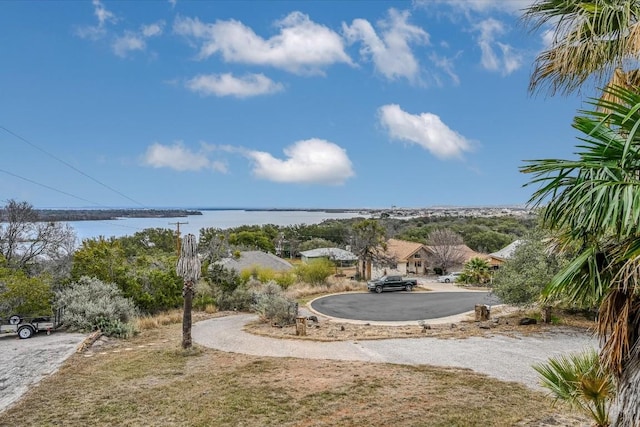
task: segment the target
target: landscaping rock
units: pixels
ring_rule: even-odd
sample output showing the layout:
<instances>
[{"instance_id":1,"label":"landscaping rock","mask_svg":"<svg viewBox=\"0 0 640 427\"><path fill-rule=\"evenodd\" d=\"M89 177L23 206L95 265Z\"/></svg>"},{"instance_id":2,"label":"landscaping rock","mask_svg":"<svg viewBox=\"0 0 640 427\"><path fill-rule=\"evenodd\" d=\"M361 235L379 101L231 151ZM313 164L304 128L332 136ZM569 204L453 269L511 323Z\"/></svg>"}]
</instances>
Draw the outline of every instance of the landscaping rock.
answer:
<instances>
[{"instance_id":1,"label":"landscaping rock","mask_svg":"<svg viewBox=\"0 0 640 427\"><path fill-rule=\"evenodd\" d=\"M533 318L527 318L529 317L520 319L519 324L522 325L533 325L537 324L537 320Z\"/></svg>"}]
</instances>

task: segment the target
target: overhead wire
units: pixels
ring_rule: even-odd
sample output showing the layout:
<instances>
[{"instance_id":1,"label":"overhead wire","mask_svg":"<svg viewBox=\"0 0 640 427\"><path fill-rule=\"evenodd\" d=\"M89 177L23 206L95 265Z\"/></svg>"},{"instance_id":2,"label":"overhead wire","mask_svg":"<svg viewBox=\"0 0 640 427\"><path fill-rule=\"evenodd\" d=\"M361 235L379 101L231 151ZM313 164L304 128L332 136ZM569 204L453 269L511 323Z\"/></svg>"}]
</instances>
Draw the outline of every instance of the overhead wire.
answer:
<instances>
[{"instance_id":1,"label":"overhead wire","mask_svg":"<svg viewBox=\"0 0 640 427\"><path fill-rule=\"evenodd\" d=\"M26 144L75 171L76 172L102 186L128 200L145 209L150 209L149 207L138 201L128 196L120 191L93 177L52 153L46 150L2 125L0 125L0 129ZM4 173L42 187L71 197L103 208L111 209L112 207L101 204L44 184L5 170L0 170L0 171ZM140 231L143 229L136 227L126 226L118 224L112 224L116 226Z\"/></svg>"},{"instance_id":2,"label":"overhead wire","mask_svg":"<svg viewBox=\"0 0 640 427\"><path fill-rule=\"evenodd\" d=\"M4 131L35 149L43 153L70 168L76 172L113 192L142 207L147 208L144 204L126 195L120 191L112 187L93 177L64 160L42 148L16 133L1 125L0 124L0 129L4 130Z\"/></svg>"}]
</instances>

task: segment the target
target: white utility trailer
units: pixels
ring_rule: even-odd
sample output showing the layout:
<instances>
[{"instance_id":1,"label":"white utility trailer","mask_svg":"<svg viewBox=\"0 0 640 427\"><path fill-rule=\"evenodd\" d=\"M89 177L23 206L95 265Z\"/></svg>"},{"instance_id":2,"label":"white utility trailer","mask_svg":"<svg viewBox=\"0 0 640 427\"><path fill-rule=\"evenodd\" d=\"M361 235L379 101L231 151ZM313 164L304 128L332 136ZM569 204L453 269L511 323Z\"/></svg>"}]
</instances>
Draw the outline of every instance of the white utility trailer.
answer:
<instances>
[{"instance_id":1,"label":"white utility trailer","mask_svg":"<svg viewBox=\"0 0 640 427\"><path fill-rule=\"evenodd\" d=\"M58 308L53 316L25 317L18 315L12 315L7 318L0 318L0 334L9 333L17 333L20 339L24 339L31 338L36 332L46 331L48 336L51 332L51 331L57 329L62 323L63 308Z\"/></svg>"}]
</instances>

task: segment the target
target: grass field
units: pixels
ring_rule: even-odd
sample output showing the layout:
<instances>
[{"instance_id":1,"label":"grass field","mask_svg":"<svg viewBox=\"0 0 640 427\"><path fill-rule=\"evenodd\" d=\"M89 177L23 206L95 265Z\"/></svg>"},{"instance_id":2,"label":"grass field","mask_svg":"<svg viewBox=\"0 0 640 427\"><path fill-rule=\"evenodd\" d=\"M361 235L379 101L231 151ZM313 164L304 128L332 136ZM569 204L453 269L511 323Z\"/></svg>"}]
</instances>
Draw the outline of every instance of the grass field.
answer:
<instances>
[{"instance_id":1,"label":"grass field","mask_svg":"<svg viewBox=\"0 0 640 427\"><path fill-rule=\"evenodd\" d=\"M0 426L404 426L567 426L590 425L585 419L575 417L562 406L551 407L551 398L518 384L501 382L466 370L381 364L258 357L226 353L198 347L187 353L180 350L181 324L167 324L145 329L136 337L126 341L116 341L85 354L76 354L55 374L44 380L15 405L0 415Z\"/></svg>"}]
</instances>

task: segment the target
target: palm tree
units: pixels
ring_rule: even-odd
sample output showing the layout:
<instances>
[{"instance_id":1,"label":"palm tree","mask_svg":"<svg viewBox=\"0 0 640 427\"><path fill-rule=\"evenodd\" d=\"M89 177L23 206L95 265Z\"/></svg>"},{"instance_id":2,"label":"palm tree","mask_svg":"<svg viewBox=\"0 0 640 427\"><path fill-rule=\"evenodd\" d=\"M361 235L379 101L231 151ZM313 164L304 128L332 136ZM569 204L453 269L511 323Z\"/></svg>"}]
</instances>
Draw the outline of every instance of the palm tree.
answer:
<instances>
[{"instance_id":1,"label":"palm tree","mask_svg":"<svg viewBox=\"0 0 640 427\"><path fill-rule=\"evenodd\" d=\"M466 283L474 283L483 284L489 281L490 277L490 266L488 261L479 257L473 257L466 262L463 270L461 280Z\"/></svg>"},{"instance_id":2,"label":"palm tree","mask_svg":"<svg viewBox=\"0 0 640 427\"><path fill-rule=\"evenodd\" d=\"M542 385L550 390L556 401L561 400L578 409L592 418L598 427L605 427L610 425L609 412L609 407L614 394L614 381L610 374L601 366L597 352L593 350L588 350L584 352L567 356L557 356L542 364L534 365L534 369L538 372Z\"/></svg>"},{"instance_id":3,"label":"palm tree","mask_svg":"<svg viewBox=\"0 0 640 427\"><path fill-rule=\"evenodd\" d=\"M604 367L616 376L619 412L613 424L620 426L640 426L640 131L640 96L635 89L613 87L606 90L608 94L619 101L591 100L596 110L576 117L572 126L583 133L576 160L547 159L530 161L520 170L534 175L529 185L540 185L529 202L539 206L549 201L542 214L542 223L558 233L561 244L575 252L575 258L555 276L543 293L547 299L566 297L578 304L598 307L598 332L603 344L600 355Z\"/></svg>"},{"instance_id":4,"label":"palm tree","mask_svg":"<svg viewBox=\"0 0 640 427\"><path fill-rule=\"evenodd\" d=\"M536 0L533 4L524 10L523 21L534 31L547 24L553 25L554 38L548 49L539 54L536 59L529 87L530 92L534 92L544 85L548 84L551 95L556 93L567 94L574 92L592 77L595 84L599 87L606 85L632 86L640 83L640 72L637 68L637 62L640 57L640 0Z\"/></svg>"}]
</instances>

